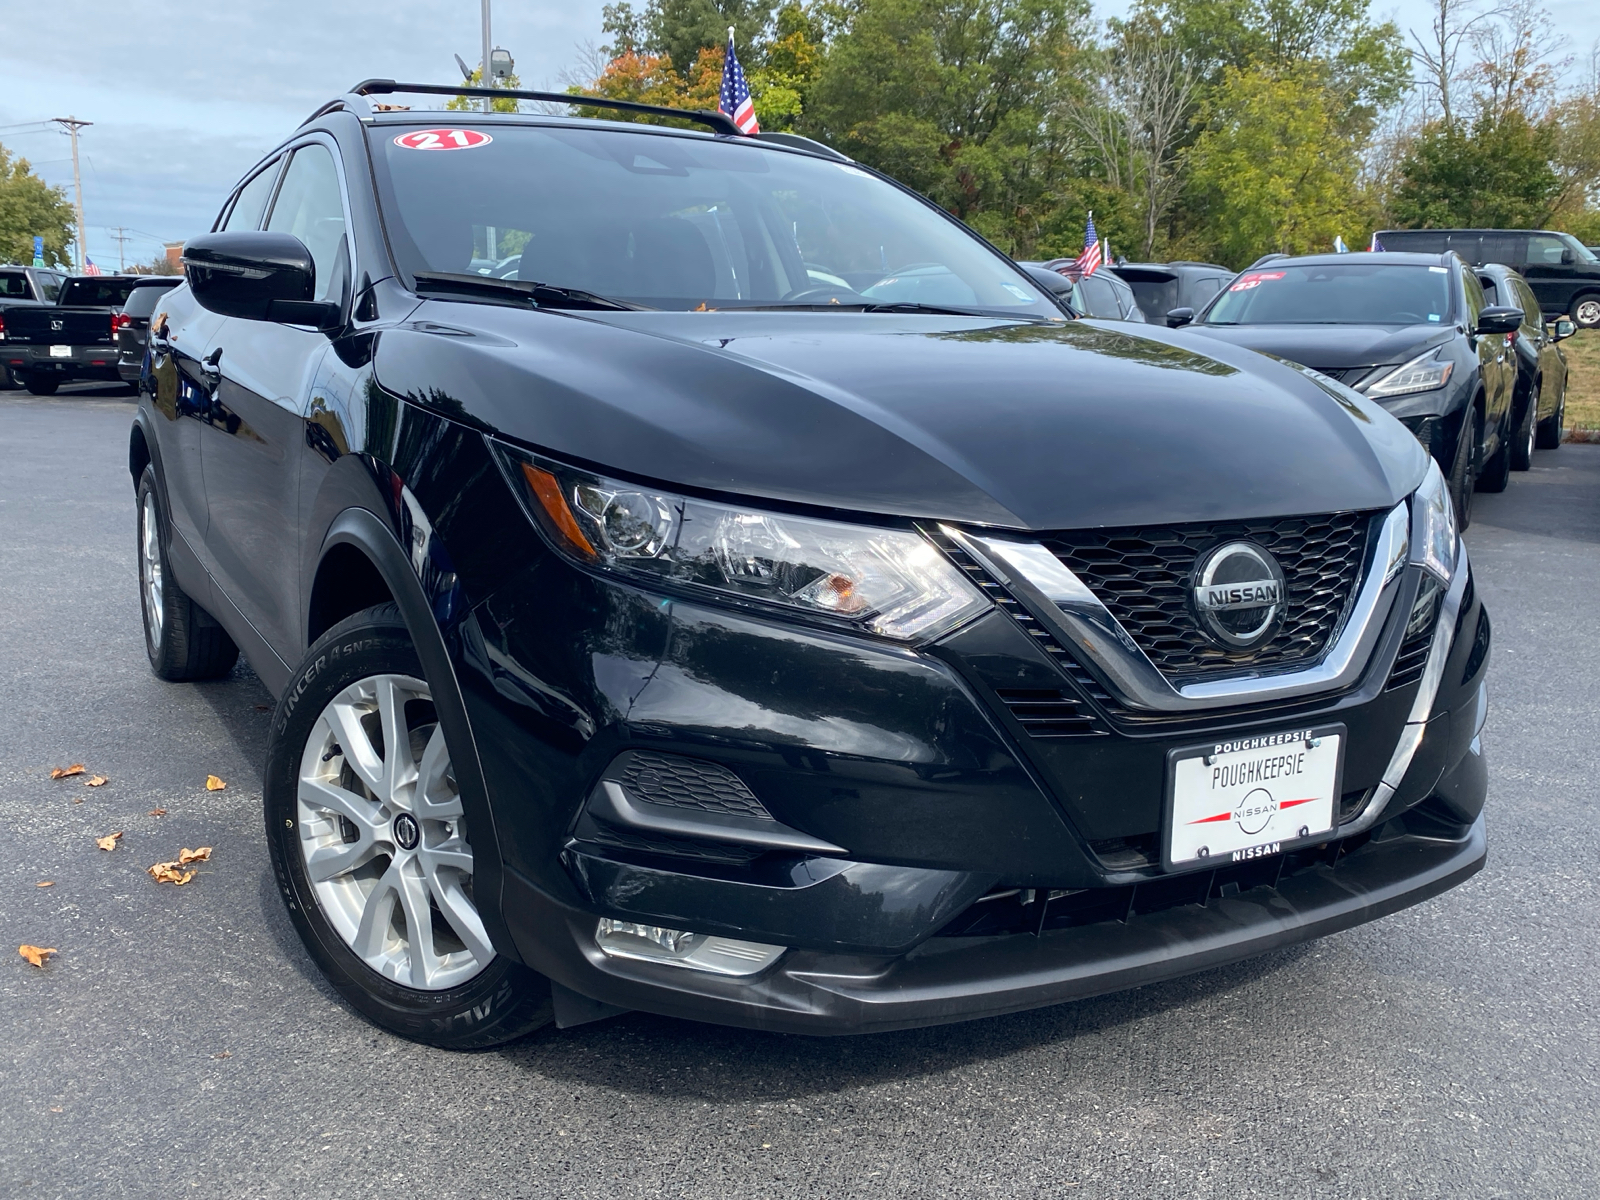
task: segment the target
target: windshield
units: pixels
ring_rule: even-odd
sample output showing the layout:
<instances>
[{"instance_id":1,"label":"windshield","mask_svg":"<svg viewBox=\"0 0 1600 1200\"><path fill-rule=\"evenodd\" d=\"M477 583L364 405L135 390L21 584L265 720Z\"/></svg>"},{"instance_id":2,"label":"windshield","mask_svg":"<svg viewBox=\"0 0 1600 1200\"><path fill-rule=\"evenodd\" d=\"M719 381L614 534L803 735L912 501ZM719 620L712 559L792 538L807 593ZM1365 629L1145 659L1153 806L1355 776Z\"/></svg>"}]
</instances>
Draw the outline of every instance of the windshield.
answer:
<instances>
[{"instance_id":1,"label":"windshield","mask_svg":"<svg viewBox=\"0 0 1600 1200\"><path fill-rule=\"evenodd\" d=\"M1446 267L1368 263L1327 265L1271 265L1264 269L1244 272L1227 288L1206 315L1206 324L1352 324L1407 325L1445 322L1450 315L1448 276Z\"/></svg>"},{"instance_id":2,"label":"windshield","mask_svg":"<svg viewBox=\"0 0 1600 1200\"><path fill-rule=\"evenodd\" d=\"M1061 315L1019 271L951 219L856 166L740 142L578 127L486 125L484 129L420 131L391 126L373 131L390 178L379 182L397 255L406 270L479 275L571 288L656 309L688 310L784 305L920 304L1038 318Z\"/></svg>"}]
</instances>

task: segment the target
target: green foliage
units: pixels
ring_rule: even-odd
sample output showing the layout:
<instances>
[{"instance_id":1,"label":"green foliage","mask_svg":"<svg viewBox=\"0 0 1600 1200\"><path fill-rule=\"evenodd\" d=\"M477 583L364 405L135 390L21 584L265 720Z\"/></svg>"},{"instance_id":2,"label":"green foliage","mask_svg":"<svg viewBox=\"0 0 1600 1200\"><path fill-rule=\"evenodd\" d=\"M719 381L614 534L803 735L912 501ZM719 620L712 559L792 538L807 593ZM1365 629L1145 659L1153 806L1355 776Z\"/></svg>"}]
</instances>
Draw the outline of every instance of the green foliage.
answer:
<instances>
[{"instance_id":1,"label":"green foliage","mask_svg":"<svg viewBox=\"0 0 1600 1200\"><path fill-rule=\"evenodd\" d=\"M450 111L481 111L482 98L457 95L447 102L445 108ZM491 99L491 112L514 113L519 110L519 103L515 98ZM482 67L473 70L470 76L465 82L467 86L477 87L482 85ZM507 77L504 86L511 89L520 87L520 79L513 73Z\"/></svg>"},{"instance_id":2,"label":"green foliage","mask_svg":"<svg viewBox=\"0 0 1600 1200\"><path fill-rule=\"evenodd\" d=\"M33 260L33 237L42 236L44 240L44 259L47 265L69 267L68 248L74 233L73 209L62 189L48 186L33 173L27 160L15 157L0 144L0 261L30 265Z\"/></svg>"},{"instance_id":3,"label":"green foliage","mask_svg":"<svg viewBox=\"0 0 1600 1200\"><path fill-rule=\"evenodd\" d=\"M1460 122L1433 124L1424 129L1401 166L1401 177L1393 202L1393 217L1398 225L1410 227L1460 227L1541 228L1547 223L1563 187L1550 163L1556 139L1553 127L1532 125L1523 114L1514 111L1502 117L1484 114L1468 128Z\"/></svg>"},{"instance_id":4,"label":"green foliage","mask_svg":"<svg viewBox=\"0 0 1600 1200\"><path fill-rule=\"evenodd\" d=\"M1224 262L1241 266L1263 253L1276 251L1294 254L1332 249L1335 235L1358 241L1362 224L1357 177L1357 147L1342 129L1337 101L1313 65L1276 74L1264 69L1229 68L1207 105L1206 126L1190 152L1193 200L1209 236L1209 253Z\"/></svg>"}]
</instances>

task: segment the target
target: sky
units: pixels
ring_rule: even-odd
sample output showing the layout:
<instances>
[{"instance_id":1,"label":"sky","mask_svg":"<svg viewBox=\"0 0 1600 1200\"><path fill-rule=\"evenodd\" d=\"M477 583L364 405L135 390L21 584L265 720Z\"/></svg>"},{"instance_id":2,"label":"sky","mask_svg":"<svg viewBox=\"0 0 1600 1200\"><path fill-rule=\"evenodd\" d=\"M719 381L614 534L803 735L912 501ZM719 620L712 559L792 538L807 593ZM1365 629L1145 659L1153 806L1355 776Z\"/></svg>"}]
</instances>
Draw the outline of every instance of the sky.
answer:
<instances>
[{"instance_id":1,"label":"sky","mask_svg":"<svg viewBox=\"0 0 1600 1200\"><path fill-rule=\"evenodd\" d=\"M69 114L95 123L81 133L80 153L89 257L104 269L119 264L118 226L127 263L149 261L167 243L207 230L236 179L319 105L365 77L454 83L459 77L453 53L475 65L481 49L478 0L389 0L380 6L335 0L164 0L159 5L130 5L124 0L0 0L6 35L0 39L0 144L28 159L42 178L71 192L70 147L64 132L38 123ZM583 47L601 41L601 0L495 0L493 40L511 51L524 87L561 89L583 61ZM1583 59L1600 36L1600 4L1593 0L1545 0L1545 7L1569 42L1567 51ZM1372 14L1426 34L1432 12L1428 0L1375 0ZM1125 12L1127 0L1099 0L1099 16Z\"/></svg>"}]
</instances>

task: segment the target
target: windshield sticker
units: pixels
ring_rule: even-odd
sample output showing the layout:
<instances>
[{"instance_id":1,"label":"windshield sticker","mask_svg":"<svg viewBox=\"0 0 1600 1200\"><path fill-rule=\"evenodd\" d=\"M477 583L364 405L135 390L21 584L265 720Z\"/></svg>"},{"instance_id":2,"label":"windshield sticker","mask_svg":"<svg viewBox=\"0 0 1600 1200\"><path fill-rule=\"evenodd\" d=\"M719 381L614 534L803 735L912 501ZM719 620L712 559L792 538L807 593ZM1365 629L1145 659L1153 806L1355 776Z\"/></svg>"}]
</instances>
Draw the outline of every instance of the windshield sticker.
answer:
<instances>
[{"instance_id":1,"label":"windshield sticker","mask_svg":"<svg viewBox=\"0 0 1600 1200\"><path fill-rule=\"evenodd\" d=\"M1004 289L1021 301L1028 303L1032 302L1033 298L1025 290L1015 285L1007 283L1002 285Z\"/></svg>"},{"instance_id":2,"label":"windshield sticker","mask_svg":"<svg viewBox=\"0 0 1600 1200\"><path fill-rule=\"evenodd\" d=\"M451 150L476 148L487 145L493 140L490 135L476 130L439 128L413 131L394 138L394 144L403 148L418 150Z\"/></svg>"},{"instance_id":3,"label":"windshield sticker","mask_svg":"<svg viewBox=\"0 0 1600 1200\"><path fill-rule=\"evenodd\" d=\"M1229 292L1238 292L1255 288L1264 282L1283 278L1286 273L1282 271L1275 272L1250 272L1243 275L1229 288Z\"/></svg>"},{"instance_id":4,"label":"windshield sticker","mask_svg":"<svg viewBox=\"0 0 1600 1200\"><path fill-rule=\"evenodd\" d=\"M1430 313L1427 318L1429 322L1438 322L1442 319L1439 314L1434 314Z\"/></svg>"}]
</instances>

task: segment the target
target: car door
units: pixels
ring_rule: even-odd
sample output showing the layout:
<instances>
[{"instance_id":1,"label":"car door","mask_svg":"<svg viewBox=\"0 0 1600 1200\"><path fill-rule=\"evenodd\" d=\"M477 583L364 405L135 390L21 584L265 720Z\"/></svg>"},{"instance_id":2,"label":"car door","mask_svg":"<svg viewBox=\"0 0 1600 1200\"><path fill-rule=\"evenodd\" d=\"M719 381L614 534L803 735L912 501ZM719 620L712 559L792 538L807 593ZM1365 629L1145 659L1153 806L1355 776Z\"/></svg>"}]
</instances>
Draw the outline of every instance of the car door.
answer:
<instances>
[{"instance_id":1,"label":"car door","mask_svg":"<svg viewBox=\"0 0 1600 1200\"><path fill-rule=\"evenodd\" d=\"M1482 462L1497 449L1506 426L1515 380L1515 363L1511 360L1505 336L1498 334L1474 334L1480 314L1487 303L1483 290L1471 268L1461 267L1462 284L1466 298L1466 328L1476 348L1485 396L1484 426L1481 435Z\"/></svg>"},{"instance_id":2,"label":"car door","mask_svg":"<svg viewBox=\"0 0 1600 1200\"><path fill-rule=\"evenodd\" d=\"M209 520L206 541L209 563L221 594L281 660L293 662L301 650L299 507L299 474L305 438L302 414L309 384L330 342L317 330L229 317L216 333L209 359L216 377L209 418L202 436ZM339 167L330 143L315 139L293 149L263 227L299 237L311 251L316 267L316 300L347 301L350 263L346 233L347 223Z\"/></svg>"},{"instance_id":3,"label":"car door","mask_svg":"<svg viewBox=\"0 0 1600 1200\"><path fill-rule=\"evenodd\" d=\"M1511 284L1516 289L1519 307L1523 307L1528 319L1521 336L1537 345L1539 378L1541 382L1539 410L1536 414L1536 420L1546 419L1557 410L1565 390L1566 376L1566 363L1539 310L1539 302L1525 280L1512 280Z\"/></svg>"}]
</instances>

